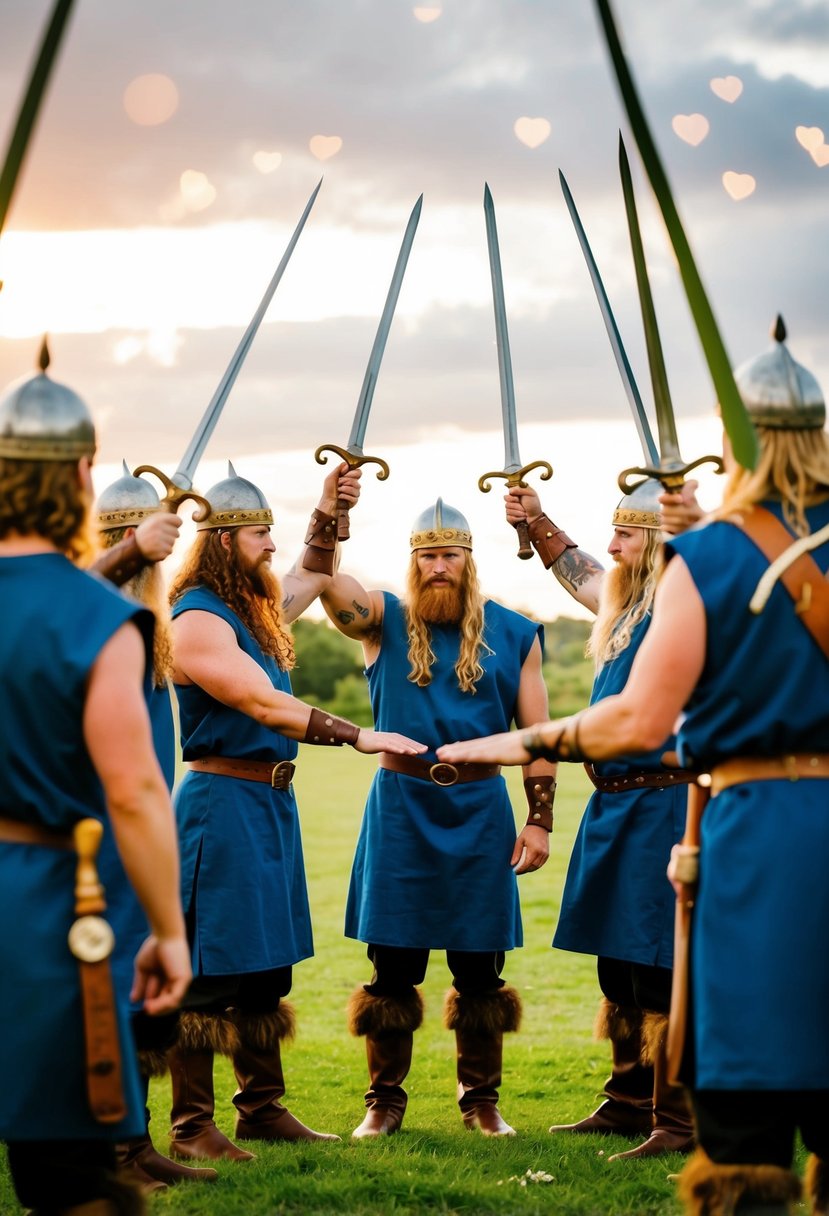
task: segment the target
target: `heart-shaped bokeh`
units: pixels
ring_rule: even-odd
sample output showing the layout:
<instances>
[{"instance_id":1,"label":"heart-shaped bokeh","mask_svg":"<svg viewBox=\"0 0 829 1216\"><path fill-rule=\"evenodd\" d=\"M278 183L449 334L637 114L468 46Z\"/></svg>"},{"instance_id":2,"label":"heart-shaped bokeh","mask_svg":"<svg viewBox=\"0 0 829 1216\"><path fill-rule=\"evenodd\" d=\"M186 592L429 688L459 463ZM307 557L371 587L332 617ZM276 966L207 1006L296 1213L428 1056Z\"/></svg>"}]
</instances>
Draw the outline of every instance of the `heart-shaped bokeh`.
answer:
<instances>
[{"instance_id":1,"label":"heart-shaped bokeh","mask_svg":"<svg viewBox=\"0 0 829 1216\"><path fill-rule=\"evenodd\" d=\"M734 171L726 171L722 176L723 187L733 200L740 201L751 195L756 187L756 181L752 175L738 173Z\"/></svg>"},{"instance_id":2,"label":"heart-shaped bokeh","mask_svg":"<svg viewBox=\"0 0 829 1216\"><path fill-rule=\"evenodd\" d=\"M514 130L516 137L529 148L536 148L548 139L551 132L551 123L543 117L532 117L522 116L515 121Z\"/></svg>"},{"instance_id":3,"label":"heart-shaped bokeh","mask_svg":"<svg viewBox=\"0 0 829 1216\"><path fill-rule=\"evenodd\" d=\"M813 160L819 167L823 167L829 164L829 145L824 144L819 147L812 149L811 154Z\"/></svg>"},{"instance_id":4,"label":"heart-shaped bokeh","mask_svg":"<svg viewBox=\"0 0 829 1216\"><path fill-rule=\"evenodd\" d=\"M282 154L278 152L270 152L263 150L259 150L253 155L252 160L255 168L262 174L269 174L275 171L280 165L282 161Z\"/></svg>"},{"instance_id":5,"label":"heart-shaped bokeh","mask_svg":"<svg viewBox=\"0 0 829 1216\"><path fill-rule=\"evenodd\" d=\"M710 124L703 114L695 113L690 115L676 115L672 120L672 128L678 137L692 146L696 146L704 140L710 130Z\"/></svg>"},{"instance_id":6,"label":"heart-shaped bokeh","mask_svg":"<svg viewBox=\"0 0 829 1216\"><path fill-rule=\"evenodd\" d=\"M726 102L732 103L738 99L743 90L743 84L739 77L731 75L721 78L713 78L710 82L710 87L713 93L722 100Z\"/></svg>"},{"instance_id":7,"label":"heart-shaped bokeh","mask_svg":"<svg viewBox=\"0 0 829 1216\"><path fill-rule=\"evenodd\" d=\"M211 205L216 197L216 190L204 173L196 170L185 170L180 177L180 191L182 200L188 211L200 211Z\"/></svg>"},{"instance_id":8,"label":"heart-shaped bokeh","mask_svg":"<svg viewBox=\"0 0 829 1216\"><path fill-rule=\"evenodd\" d=\"M309 142L309 147L312 154L318 159L322 161L326 160L337 154L340 150L343 142L341 138L337 136L314 135Z\"/></svg>"},{"instance_id":9,"label":"heart-shaped bokeh","mask_svg":"<svg viewBox=\"0 0 829 1216\"><path fill-rule=\"evenodd\" d=\"M824 145L825 140L823 130L818 127L809 127L798 125L795 131L796 138L803 148L811 152Z\"/></svg>"},{"instance_id":10,"label":"heart-shaped bokeh","mask_svg":"<svg viewBox=\"0 0 829 1216\"><path fill-rule=\"evenodd\" d=\"M413 13L416 19L423 23L429 23L441 16L442 10L440 6L432 5L434 6L417 6L413 8Z\"/></svg>"}]
</instances>

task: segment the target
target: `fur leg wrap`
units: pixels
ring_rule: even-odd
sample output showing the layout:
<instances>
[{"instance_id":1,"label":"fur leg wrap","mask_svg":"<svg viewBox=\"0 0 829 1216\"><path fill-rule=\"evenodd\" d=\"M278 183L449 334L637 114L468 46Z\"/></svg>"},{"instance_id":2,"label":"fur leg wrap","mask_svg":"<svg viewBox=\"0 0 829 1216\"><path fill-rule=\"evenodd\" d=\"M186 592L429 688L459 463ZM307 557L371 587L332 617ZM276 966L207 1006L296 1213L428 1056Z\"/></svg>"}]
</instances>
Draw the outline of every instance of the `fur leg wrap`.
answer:
<instances>
[{"instance_id":1,"label":"fur leg wrap","mask_svg":"<svg viewBox=\"0 0 829 1216\"><path fill-rule=\"evenodd\" d=\"M413 1033L422 1025L424 1007L421 993L415 988L403 996L378 996L366 991L365 987L360 986L352 994L347 1005L348 1027L352 1035L374 1037L396 1033Z\"/></svg>"},{"instance_id":2,"label":"fur leg wrap","mask_svg":"<svg viewBox=\"0 0 829 1216\"><path fill-rule=\"evenodd\" d=\"M154 1077L160 1077L166 1075L169 1069L166 1052L143 1049L138 1051L139 1070L142 1076L147 1078Z\"/></svg>"},{"instance_id":3,"label":"fur leg wrap","mask_svg":"<svg viewBox=\"0 0 829 1216\"><path fill-rule=\"evenodd\" d=\"M790 1171L774 1165L721 1165L714 1162L699 1148L680 1174L679 1191L688 1216L731 1216L739 1211L741 1206L788 1205L797 1201L801 1194L800 1180Z\"/></svg>"},{"instance_id":4,"label":"fur leg wrap","mask_svg":"<svg viewBox=\"0 0 829 1216\"><path fill-rule=\"evenodd\" d=\"M594 1039L599 1040L608 1040L618 1042L631 1039L639 1034L642 1028L642 1013L638 1009L619 1005L602 996L594 1024Z\"/></svg>"},{"instance_id":5,"label":"fur leg wrap","mask_svg":"<svg viewBox=\"0 0 829 1216\"><path fill-rule=\"evenodd\" d=\"M296 1035L296 1018L293 1004L281 1000L275 1011L263 1014L247 1014L234 1011L234 1022L237 1028L241 1047L258 1052L270 1052L276 1049L281 1041L291 1041Z\"/></svg>"},{"instance_id":6,"label":"fur leg wrap","mask_svg":"<svg viewBox=\"0 0 829 1216\"><path fill-rule=\"evenodd\" d=\"M518 1030L521 1022L522 1006L520 995L514 987L506 986L496 991L464 995L453 988L447 992L444 1005L443 1022L446 1029L466 1034L481 1035L497 1035Z\"/></svg>"},{"instance_id":7,"label":"fur leg wrap","mask_svg":"<svg viewBox=\"0 0 829 1216\"><path fill-rule=\"evenodd\" d=\"M807 1162L805 1177L805 1188L806 1196L810 1200L812 1209L812 1216L829 1216L829 1166L827 1162L811 1154Z\"/></svg>"},{"instance_id":8,"label":"fur leg wrap","mask_svg":"<svg viewBox=\"0 0 829 1216\"><path fill-rule=\"evenodd\" d=\"M184 1052L195 1052L210 1050L215 1053L231 1057L238 1051L240 1045L239 1032L233 1019L220 1014L207 1014L185 1010L180 1016L176 1046Z\"/></svg>"},{"instance_id":9,"label":"fur leg wrap","mask_svg":"<svg viewBox=\"0 0 829 1216\"><path fill-rule=\"evenodd\" d=\"M666 1014L648 1011L644 1013L642 1021L642 1038L641 1063L648 1065L654 1065L665 1042L668 1029L668 1018Z\"/></svg>"}]
</instances>

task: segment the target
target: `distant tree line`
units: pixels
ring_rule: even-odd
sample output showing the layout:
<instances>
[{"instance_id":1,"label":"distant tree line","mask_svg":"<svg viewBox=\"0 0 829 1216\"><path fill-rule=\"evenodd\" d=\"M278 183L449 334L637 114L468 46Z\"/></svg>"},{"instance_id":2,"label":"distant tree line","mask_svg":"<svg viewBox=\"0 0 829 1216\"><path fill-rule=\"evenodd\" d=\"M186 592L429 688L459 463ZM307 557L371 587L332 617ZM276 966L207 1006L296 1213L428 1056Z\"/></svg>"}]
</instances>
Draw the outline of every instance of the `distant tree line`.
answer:
<instances>
[{"instance_id":1,"label":"distant tree line","mask_svg":"<svg viewBox=\"0 0 829 1216\"><path fill-rule=\"evenodd\" d=\"M321 706L360 725L372 725L368 692L363 672L362 650L359 644L345 637L327 622L301 619L293 627L297 661L291 676L294 692L301 699ZM545 638L545 657L543 671L550 696L550 709L553 716L571 714L588 703L593 674L592 662L585 658L584 651L590 629L590 622L564 617L544 624Z\"/></svg>"}]
</instances>

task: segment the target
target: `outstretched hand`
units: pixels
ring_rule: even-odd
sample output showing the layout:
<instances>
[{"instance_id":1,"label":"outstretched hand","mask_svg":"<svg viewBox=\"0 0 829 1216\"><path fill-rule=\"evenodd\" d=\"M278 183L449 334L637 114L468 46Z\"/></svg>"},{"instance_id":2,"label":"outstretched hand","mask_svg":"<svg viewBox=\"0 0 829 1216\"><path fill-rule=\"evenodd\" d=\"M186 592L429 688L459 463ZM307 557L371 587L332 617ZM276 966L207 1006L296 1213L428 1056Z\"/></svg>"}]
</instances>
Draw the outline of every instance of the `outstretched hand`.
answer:
<instances>
[{"instance_id":1,"label":"outstretched hand","mask_svg":"<svg viewBox=\"0 0 829 1216\"><path fill-rule=\"evenodd\" d=\"M495 763L506 765L522 765L529 762L530 757L522 743L522 732L508 732L495 735L443 745L437 749L437 756L441 762L455 764L468 762Z\"/></svg>"},{"instance_id":2,"label":"outstretched hand","mask_svg":"<svg viewBox=\"0 0 829 1216\"><path fill-rule=\"evenodd\" d=\"M391 732L379 732L362 728L354 746L356 751L366 754L376 754L382 752L406 755L418 755L428 750L426 745L411 739L403 735Z\"/></svg>"}]
</instances>

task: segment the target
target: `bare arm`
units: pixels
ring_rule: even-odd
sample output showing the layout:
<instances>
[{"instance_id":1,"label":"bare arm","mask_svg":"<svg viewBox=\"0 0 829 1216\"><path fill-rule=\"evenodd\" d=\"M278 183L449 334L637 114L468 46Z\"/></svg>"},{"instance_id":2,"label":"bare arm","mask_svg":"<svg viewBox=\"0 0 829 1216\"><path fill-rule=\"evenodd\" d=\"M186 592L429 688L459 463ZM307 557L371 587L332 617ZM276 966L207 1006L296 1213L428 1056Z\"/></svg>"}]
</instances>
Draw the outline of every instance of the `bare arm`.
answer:
<instances>
[{"instance_id":1,"label":"bare arm","mask_svg":"<svg viewBox=\"0 0 829 1216\"><path fill-rule=\"evenodd\" d=\"M683 559L674 556L656 590L652 625L635 659L626 687L620 694L603 699L578 715L578 744L582 752L594 760L609 759L621 754L651 751L660 746L671 733L703 670L706 648L706 623L704 606ZM462 761L525 764L529 756L520 733L513 732L471 742L452 744L438 750L439 759L452 764ZM575 730L575 718L537 724L537 730L544 745L551 747L563 736L572 743Z\"/></svg>"},{"instance_id":2,"label":"bare arm","mask_svg":"<svg viewBox=\"0 0 829 1216\"><path fill-rule=\"evenodd\" d=\"M539 712L545 716L549 713L548 695L542 672L542 655L540 642L536 637L522 668L515 717L516 725L521 729L539 720L536 716ZM517 837L511 861L518 874L532 871L541 868L549 858L549 832L543 827L527 823ZM533 778L555 779L558 765L539 758L524 765L523 774L525 782ZM549 785L549 781L541 783Z\"/></svg>"},{"instance_id":3,"label":"bare arm","mask_svg":"<svg viewBox=\"0 0 829 1216\"><path fill-rule=\"evenodd\" d=\"M604 569L598 561L583 550L576 548L567 548L553 563L551 568L557 580L572 597L593 613L598 612L599 598ZM532 487L512 486L505 498L507 521L514 525L524 521L530 524L541 517L543 513L539 497Z\"/></svg>"},{"instance_id":4,"label":"bare arm","mask_svg":"<svg viewBox=\"0 0 829 1216\"><path fill-rule=\"evenodd\" d=\"M283 607L287 623L295 621L330 583L331 575L303 567L304 549L282 580L283 590ZM342 499L352 506L359 500L360 469L350 469L346 463L342 463L326 476L317 509L323 515L336 516L338 500Z\"/></svg>"},{"instance_id":5,"label":"bare arm","mask_svg":"<svg viewBox=\"0 0 829 1216\"><path fill-rule=\"evenodd\" d=\"M384 601L382 591L366 591L354 576L338 572L330 582L321 596L321 602L330 619L345 636L362 642L367 664L372 663L379 649L379 640L383 617Z\"/></svg>"},{"instance_id":6,"label":"bare arm","mask_svg":"<svg viewBox=\"0 0 829 1216\"><path fill-rule=\"evenodd\" d=\"M133 624L124 624L103 647L90 673L83 717L84 738L94 766L103 785L117 846L129 879L146 914L155 943L147 953L145 982L137 996L148 990L147 1012L162 1012L177 1007L190 979L190 962L180 901L177 839L169 795L155 755L148 713L141 689L145 658L143 643Z\"/></svg>"}]
</instances>

